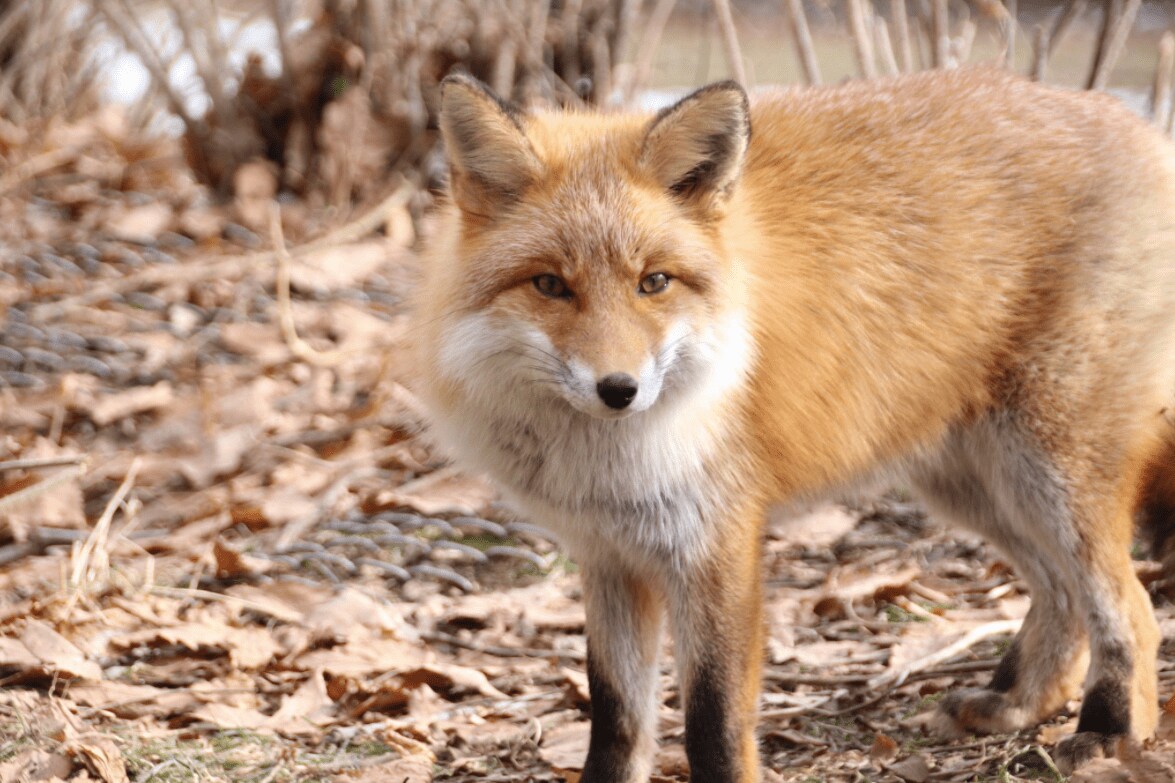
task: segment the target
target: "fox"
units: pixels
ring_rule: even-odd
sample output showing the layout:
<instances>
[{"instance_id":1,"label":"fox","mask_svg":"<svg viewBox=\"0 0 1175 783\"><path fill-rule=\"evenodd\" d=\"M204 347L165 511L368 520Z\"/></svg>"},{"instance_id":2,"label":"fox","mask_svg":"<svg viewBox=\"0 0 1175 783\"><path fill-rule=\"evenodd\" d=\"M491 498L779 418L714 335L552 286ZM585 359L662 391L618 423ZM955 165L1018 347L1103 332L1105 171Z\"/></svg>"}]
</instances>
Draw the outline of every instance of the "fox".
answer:
<instances>
[{"instance_id":1,"label":"fox","mask_svg":"<svg viewBox=\"0 0 1175 783\"><path fill-rule=\"evenodd\" d=\"M1175 449L1166 412L1175 398L1175 154L1168 139L1109 96L1040 85L996 69L966 68L830 86L747 90L731 80L704 86L659 112L517 107L469 75L449 75L440 87L438 122L450 176L415 294L417 382L436 438L463 467L488 475L517 512L549 527L579 565L585 606L591 725L583 783L648 781L656 745L659 657L665 626L671 628L692 781L743 783L762 779L755 724L765 641L761 557L767 511L890 480L910 487L937 513L983 535L1003 552L1030 592L1030 609L986 686L952 691L938 704L934 727L947 735L1013 731L1042 722L1080 696L1077 730L1058 744L1053 758L1067 771L1153 733L1158 719L1158 625L1130 555L1134 517L1175 502Z\"/></svg>"}]
</instances>

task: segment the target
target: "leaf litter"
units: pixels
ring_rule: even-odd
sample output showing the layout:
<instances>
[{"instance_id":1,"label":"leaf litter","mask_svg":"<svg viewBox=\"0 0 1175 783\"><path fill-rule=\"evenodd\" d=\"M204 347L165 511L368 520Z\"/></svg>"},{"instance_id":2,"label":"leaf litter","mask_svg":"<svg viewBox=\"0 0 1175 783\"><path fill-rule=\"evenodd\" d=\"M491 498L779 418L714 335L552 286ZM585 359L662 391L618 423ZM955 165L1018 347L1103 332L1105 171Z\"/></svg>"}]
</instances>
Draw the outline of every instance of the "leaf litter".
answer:
<instances>
[{"instance_id":1,"label":"leaf litter","mask_svg":"<svg viewBox=\"0 0 1175 783\"><path fill-rule=\"evenodd\" d=\"M136 139L116 116L107 113L52 130L29 156L55 144L63 150L52 173L0 195L0 219L14 231L0 255L0 737L0 780L144 781L189 780L578 780L589 733L582 593L574 568L531 522L513 518L484 481L455 471L431 446L407 382L405 301L413 276L415 231L371 228L413 225L407 199L393 194L340 229L301 209L278 215L289 249L289 299L278 283L278 257L262 248L273 213L261 171L250 202L220 207L178 167L159 164L144 178L143 161L176 159L175 146ZM941 529L897 495L850 507L826 507L772 521L766 548L768 651L760 730L768 781L1054 780L1049 749L1073 728L1073 705L1042 729L943 742L923 734L923 717L945 692L987 679L1028 603L1022 585L985 543ZM1172 781L1175 701L1169 701L1157 739L1095 763L1073 780ZM654 781L685 781L684 727L667 643ZM1161 692L1175 699L1175 613L1155 565L1139 561L1162 622ZM104 187L87 189L79 184L96 169Z\"/></svg>"}]
</instances>

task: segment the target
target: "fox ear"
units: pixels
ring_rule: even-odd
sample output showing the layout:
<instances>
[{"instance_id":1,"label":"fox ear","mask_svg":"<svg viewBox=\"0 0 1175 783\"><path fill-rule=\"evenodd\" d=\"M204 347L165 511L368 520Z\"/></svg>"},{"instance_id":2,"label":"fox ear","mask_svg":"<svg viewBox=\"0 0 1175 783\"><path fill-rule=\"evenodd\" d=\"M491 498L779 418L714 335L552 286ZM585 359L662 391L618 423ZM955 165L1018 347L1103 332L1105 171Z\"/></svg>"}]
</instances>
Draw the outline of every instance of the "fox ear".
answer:
<instances>
[{"instance_id":1,"label":"fox ear","mask_svg":"<svg viewBox=\"0 0 1175 783\"><path fill-rule=\"evenodd\" d=\"M488 216L517 200L525 189L539 175L540 163L524 132L518 110L498 97L484 83L465 75L449 75L442 81L439 125L451 166L451 192L458 206L467 212Z\"/></svg>"},{"instance_id":2,"label":"fox ear","mask_svg":"<svg viewBox=\"0 0 1175 783\"><path fill-rule=\"evenodd\" d=\"M746 93L736 81L724 81L701 88L658 114L650 124L643 143L641 161L665 189L685 200L708 206L727 195L739 177L750 139L749 103Z\"/></svg>"}]
</instances>

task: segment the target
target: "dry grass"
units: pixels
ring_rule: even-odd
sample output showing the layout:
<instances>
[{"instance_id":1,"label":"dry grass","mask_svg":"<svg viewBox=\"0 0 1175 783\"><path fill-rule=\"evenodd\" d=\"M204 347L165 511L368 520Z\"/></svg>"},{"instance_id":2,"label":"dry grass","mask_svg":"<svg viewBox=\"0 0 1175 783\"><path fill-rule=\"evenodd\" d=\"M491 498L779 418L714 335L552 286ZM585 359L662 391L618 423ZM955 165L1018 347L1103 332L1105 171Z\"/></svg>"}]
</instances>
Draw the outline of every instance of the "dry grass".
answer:
<instances>
[{"instance_id":1,"label":"dry grass","mask_svg":"<svg viewBox=\"0 0 1175 783\"><path fill-rule=\"evenodd\" d=\"M95 67L91 55L90 19L84 9L71 0L0 0L0 118L16 125L29 125L55 117L72 119L94 109L97 104Z\"/></svg>"}]
</instances>

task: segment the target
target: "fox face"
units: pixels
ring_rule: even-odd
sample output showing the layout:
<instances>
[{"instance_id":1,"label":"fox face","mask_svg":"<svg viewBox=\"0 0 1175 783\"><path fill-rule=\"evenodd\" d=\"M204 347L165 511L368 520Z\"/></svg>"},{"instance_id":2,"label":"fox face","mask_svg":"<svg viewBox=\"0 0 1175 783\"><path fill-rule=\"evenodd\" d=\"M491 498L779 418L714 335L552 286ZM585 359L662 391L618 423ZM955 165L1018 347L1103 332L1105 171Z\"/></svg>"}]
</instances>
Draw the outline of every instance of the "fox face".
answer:
<instances>
[{"instance_id":1,"label":"fox face","mask_svg":"<svg viewBox=\"0 0 1175 783\"><path fill-rule=\"evenodd\" d=\"M728 289L736 276L715 226L745 154L747 132L745 98L739 89L714 90L713 104L641 124L631 119L569 114L521 115L498 101L475 82L458 78L445 83L441 126L451 161L453 209L441 291L448 305L437 341L436 369L468 396L523 404L560 405L598 420L624 419L700 396L739 375L728 362L744 330ZM678 153L687 141L698 148L689 166L661 147L670 146Z\"/></svg>"}]
</instances>

